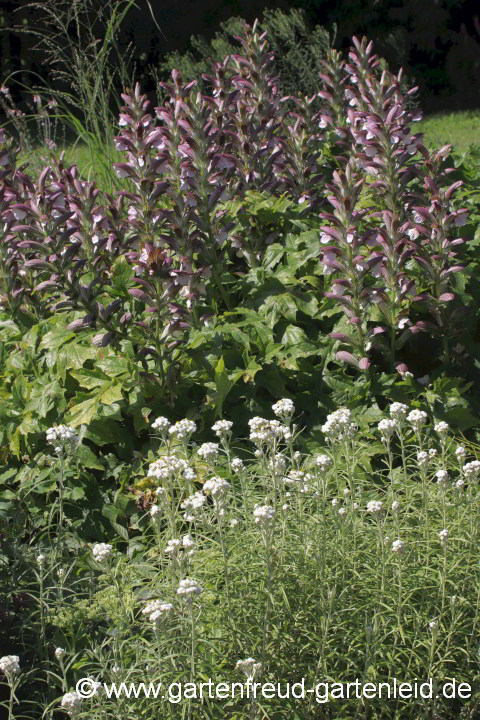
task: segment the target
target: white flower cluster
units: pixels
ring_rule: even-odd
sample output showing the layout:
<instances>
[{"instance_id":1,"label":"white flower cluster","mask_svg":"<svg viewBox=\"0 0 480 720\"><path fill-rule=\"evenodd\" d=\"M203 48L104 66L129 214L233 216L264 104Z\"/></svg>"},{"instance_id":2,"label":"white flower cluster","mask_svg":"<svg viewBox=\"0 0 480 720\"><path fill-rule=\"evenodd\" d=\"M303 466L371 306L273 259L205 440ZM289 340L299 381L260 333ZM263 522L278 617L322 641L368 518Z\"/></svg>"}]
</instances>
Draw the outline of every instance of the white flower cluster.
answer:
<instances>
[{"instance_id":1,"label":"white flower cluster","mask_svg":"<svg viewBox=\"0 0 480 720\"><path fill-rule=\"evenodd\" d=\"M418 430L426 424L428 419L427 412L416 409L410 412L407 417L407 421L411 424L414 430Z\"/></svg>"},{"instance_id":2,"label":"white flower cluster","mask_svg":"<svg viewBox=\"0 0 480 720\"><path fill-rule=\"evenodd\" d=\"M458 446L455 451L455 456L456 454L457 459L461 460L465 458L467 454L466 450L464 446Z\"/></svg>"},{"instance_id":3,"label":"white flower cluster","mask_svg":"<svg viewBox=\"0 0 480 720\"><path fill-rule=\"evenodd\" d=\"M443 529L439 534L439 537L442 543L442 544L446 545L448 541L448 536L449 534L447 529Z\"/></svg>"},{"instance_id":4,"label":"white flower cluster","mask_svg":"<svg viewBox=\"0 0 480 720\"><path fill-rule=\"evenodd\" d=\"M182 420L177 422L169 428L169 433L174 436L178 439L187 439L197 430L195 422L187 419Z\"/></svg>"},{"instance_id":5,"label":"white flower cluster","mask_svg":"<svg viewBox=\"0 0 480 720\"><path fill-rule=\"evenodd\" d=\"M49 428L46 432L46 438L48 443L54 446L55 453L60 453L66 450L73 451L78 437L76 430L65 425L60 425Z\"/></svg>"},{"instance_id":6,"label":"white flower cluster","mask_svg":"<svg viewBox=\"0 0 480 720\"><path fill-rule=\"evenodd\" d=\"M260 506L257 505L254 510L255 523L261 525L268 526L274 519L275 515L275 511L273 507L268 505Z\"/></svg>"},{"instance_id":7,"label":"white flower cluster","mask_svg":"<svg viewBox=\"0 0 480 720\"><path fill-rule=\"evenodd\" d=\"M397 421L394 419L382 419L378 424L378 429L382 437L382 441L386 442L390 441L392 436L397 429Z\"/></svg>"},{"instance_id":8,"label":"white flower cluster","mask_svg":"<svg viewBox=\"0 0 480 720\"><path fill-rule=\"evenodd\" d=\"M316 457L315 463L318 468L323 472L327 471L332 465L332 460L329 456L325 454L321 454Z\"/></svg>"},{"instance_id":9,"label":"white flower cluster","mask_svg":"<svg viewBox=\"0 0 480 720\"><path fill-rule=\"evenodd\" d=\"M435 449L431 449L428 451L419 451L417 454L417 460L419 467L427 466L429 462L437 456L437 452Z\"/></svg>"},{"instance_id":10,"label":"white flower cluster","mask_svg":"<svg viewBox=\"0 0 480 720\"><path fill-rule=\"evenodd\" d=\"M327 437L330 441L342 441L351 438L355 435L356 428L351 418L351 411L345 408L341 408L333 413L328 415L326 423L322 426L321 430Z\"/></svg>"},{"instance_id":11,"label":"white flower cluster","mask_svg":"<svg viewBox=\"0 0 480 720\"><path fill-rule=\"evenodd\" d=\"M441 436L445 436L448 432L449 431L449 427L447 423L443 421L440 421L434 425L434 429L437 434Z\"/></svg>"},{"instance_id":12,"label":"white flower cluster","mask_svg":"<svg viewBox=\"0 0 480 720\"><path fill-rule=\"evenodd\" d=\"M383 510L383 502L379 501L372 500L367 503L367 512L371 513L372 514L380 514Z\"/></svg>"},{"instance_id":13,"label":"white flower cluster","mask_svg":"<svg viewBox=\"0 0 480 720\"><path fill-rule=\"evenodd\" d=\"M153 422L151 426L153 430L158 431L162 433L168 432L171 426L169 421L166 417L160 416Z\"/></svg>"},{"instance_id":14,"label":"white flower cluster","mask_svg":"<svg viewBox=\"0 0 480 720\"><path fill-rule=\"evenodd\" d=\"M288 427L284 426L277 420L268 420L258 417L254 417L248 421L250 428L250 440L257 445L273 445L276 440L291 440L292 434Z\"/></svg>"},{"instance_id":15,"label":"white flower cluster","mask_svg":"<svg viewBox=\"0 0 480 720\"><path fill-rule=\"evenodd\" d=\"M272 405L272 409L275 415L283 419L290 419L293 414L295 410L293 400L286 398L280 400L276 403Z\"/></svg>"},{"instance_id":16,"label":"white flower cluster","mask_svg":"<svg viewBox=\"0 0 480 720\"><path fill-rule=\"evenodd\" d=\"M408 411L408 407L404 404L399 402L394 402L390 405L389 410L391 417L398 421L402 421L406 416Z\"/></svg>"},{"instance_id":17,"label":"white flower cluster","mask_svg":"<svg viewBox=\"0 0 480 720\"><path fill-rule=\"evenodd\" d=\"M7 681L11 682L14 676L20 672L19 656L15 655L8 655L0 658L0 672L3 672L7 678Z\"/></svg>"},{"instance_id":18,"label":"white flower cluster","mask_svg":"<svg viewBox=\"0 0 480 720\"><path fill-rule=\"evenodd\" d=\"M394 553L401 554L404 552L404 542L399 539L396 540L392 542L392 550Z\"/></svg>"},{"instance_id":19,"label":"white flower cluster","mask_svg":"<svg viewBox=\"0 0 480 720\"><path fill-rule=\"evenodd\" d=\"M171 612L174 606L170 603L165 603L159 600L153 600L142 610L142 614L149 617L147 618L156 625L162 620L165 615Z\"/></svg>"},{"instance_id":20,"label":"white flower cluster","mask_svg":"<svg viewBox=\"0 0 480 720\"><path fill-rule=\"evenodd\" d=\"M111 544L103 543L98 543L92 546L92 552L94 559L98 562L102 562L106 560L111 554L113 549Z\"/></svg>"},{"instance_id":21,"label":"white flower cluster","mask_svg":"<svg viewBox=\"0 0 480 720\"><path fill-rule=\"evenodd\" d=\"M188 522L192 522L198 519L199 512L203 506L206 501L205 495L201 491L197 491L192 495L191 495L184 500L181 504L181 508L185 511L183 518Z\"/></svg>"},{"instance_id":22,"label":"white flower cluster","mask_svg":"<svg viewBox=\"0 0 480 720\"><path fill-rule=\"evenodd\" d=\"M219 446L217 443L207 442L201 445L197 451L197 454L203 459L207 461L211 461L215 460L218 456L219 452Z\"/></svg>"},{"instance_id":23,"label":"white flower cluster","mask_svg":"<svg viewBox=\"0 0 480 720\"><path fill-rule=\"evenodd\" d=\"M204 589L199 585L197 581L193 579L186 578L181 580L179 584L179 588L177 590L177 594L183 596L199 595Z\"/></svg>"},{"instance_id":24,"label":"white flower cluster","mask_svg":"<svg viewBox=\"0 0 480 720\"><path fill-rule=\"evenodd\" d=\"M236 474L243 472L245 470L245 466L243 462L240 458L233 458L231 462L231 467L232 471Z\"/></svg>"},{"instance_id":25,"label":"white flower cluster","mask_svg":"<svg viewBox=\"0 0 480 720\"><path fill-rule=\"evenodd\" d=\"M463 473L466 479L471 481L479 479L480 474L480 461L471 461L463 466Z\"/></svg>"},{"instance_id":26,"label":"white flower cluster","mask_svg":"<svg viewBox=\"0 0 480 720\"><path fill-rule=\"evenodd\" d=\"M227 436L230 432L233 425L232 421L223 420L219 420L211 428L219 438L223 438Z\"/></svg>"},{"instance_id":27,"label":"white flower cluster","mask_svg":"<svg viewBox=\"0 0 480 720\"><path fill-rule=\"evenodd\" d=\"M184 459L172 455L170 456L162 456L157 460L150 464L148 469L147 476L150 478L158 480L168 480L178 474L178 475L182 474L185 479L192 480L197 476L195 472Z\"/></svg>"},{"instance_id":28,"label":"white flower cluster","mask_svg":"<svg viewBox=\"0 0 480 720\"><path fill-rule=\"evenodd\" d=\"M187 555L190 556L194 553L194 548L195 544L191 536L188 534L181 539L172 539L167 541L167 546L164 551L166 554L170 554L174 556L177 556L180 550L185 550Z\"/></svg>"},{"instance_id":29,"label":"white flower cluster","mask_svg":"<svg viewBox=\"0 0 480 720\"><path fill-rule=\"evenodd\" d=\"M392 502L391 508L393 512L399 511L400 505L399 501L396 501L396 500Z\"/></svg>"},{"instance_id":30,"label":"white flower cluster","mask_svg":"<svg viewBox=\"0 0 480 720\"><path fill-rule=\"evenodd\" d=\"M157 504L152 504L151 508L150 509L150 514L153 520L156 521L160 520L162 515L162 508Z\"/></svg>"},{"instance_id":31,"label":"white flower cluster","mask_svg":"<svg viewBox=\"0 0 480 720\"><path fill-rule=\"evenodd\" d=\"M262 664L258 662L253 658L250 657L244 660L239 660L236 664L236 670L244 673L249 679L253 679L257 675L259 674L262 668Z\"/></svg>"},{"instance_id":32,"label":"white flower cluster","mask_svg":"<svg viewBox=\"0 0 480 720\"><path fill-rule=\"evenodd\" d=\"M447 483L449 478L449 475L447 471L443 469L441 469L436 472L435 476L437 479L437 483L440 485L446 486Z\"/></svg>"},{"instance_id":33,"label":"white flower cluster","mask_svg":"<svg viewBox=\"0 0 480 720\"><path fill-rule=\"evenodd\" d=\"M72 717L76 715L80 709L81 704L83 697L76 692L67 692L63 697L61 701L61 707Z\"/></svg>"},{"instance_id":34,"label":"white flower cluster","mask_svg":"<svg viewBox=\"0 0 480 720\"><path fill-rule=\"evenodd\" d=\"M57 647L55 650L55 657L59 660L60 660L64 657L66 653L65 649L61 648L62 647Z\"/></svg>"}]
</instances>

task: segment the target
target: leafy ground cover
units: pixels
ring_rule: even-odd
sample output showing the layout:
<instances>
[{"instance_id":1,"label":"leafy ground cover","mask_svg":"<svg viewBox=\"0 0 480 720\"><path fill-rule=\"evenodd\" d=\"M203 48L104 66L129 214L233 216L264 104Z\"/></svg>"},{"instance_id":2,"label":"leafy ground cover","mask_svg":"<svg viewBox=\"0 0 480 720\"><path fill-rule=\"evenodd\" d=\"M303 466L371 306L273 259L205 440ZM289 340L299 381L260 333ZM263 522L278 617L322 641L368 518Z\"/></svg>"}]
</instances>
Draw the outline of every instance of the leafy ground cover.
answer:
<instances>
[{"instance_id":1,"label":"leafy ground cover","mask_svg":"<svg viewBox=\"0 0 480 720\"><path fill-rule=\"evenodd\" d=\"M473 718L478 711L478 450L479 290L478 280L479 170L477 149L453 155L450 146L427 148L417 127L421 116L402 75L389 74L366 39L356 39L348 56L328 51L315 102L293 97L284 103L276 83L266 38L257 25L244 31L242 52L214 65L204 93L175 73L162 86L162 103L153 109L138 86L125 92L113 143L101 156L115 159L107 185L97 184L64 158L30 169L18 161L16 142L2 135L0 151L1 271L0 353L1 549L3 640L9 654L0 659L9 718L156 718L287 718ZM433 680L432 697L398 698L315 698L196 698L109 698L102 681L227 682L239 672L248 681L322 683ZM470 684L469 696L444 697L442 686L452 681ZM92 698L81 700L76 683L83 677L93 684Z\"/></svg>"}]
</instances>

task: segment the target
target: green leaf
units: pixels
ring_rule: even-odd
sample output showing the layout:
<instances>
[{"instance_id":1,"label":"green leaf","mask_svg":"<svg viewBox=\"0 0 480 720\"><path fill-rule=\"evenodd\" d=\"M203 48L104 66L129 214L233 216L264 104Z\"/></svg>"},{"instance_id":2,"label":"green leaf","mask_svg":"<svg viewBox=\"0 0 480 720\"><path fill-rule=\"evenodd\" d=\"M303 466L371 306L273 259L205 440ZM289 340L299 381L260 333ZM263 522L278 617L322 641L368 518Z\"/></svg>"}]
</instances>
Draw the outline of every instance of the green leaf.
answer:
<instances>
[{"instance_id":1,"label":"green leaf","mask_svg":"<svg viewBox=\"0 0 480 720\"><path fill-rule=\"evenodd\" d=\"M103 386L105 382L109 380L108 376L99 370L80 369L76 371L71 371L70 375L77 380L81 387L84 387L90 389Z\"/></svg>"},{"instance_id":2,"label":"green leaf","mask_svg":"<svg viewBox=\"0 0 480 720\"><path fill-rule=\"evenodd\" d=\"M127 296L131 281L135 274L131 264L123 256L119 256L112 266L111 274L112 290L111 296L115 296L119 295Z\"/></svg>"},{"instance_id":3,"label":"green leaf","mask_svg":"<svg viewBox=\"0 0 480 720\"><path fill-rule=\"evenodd\" d=\"M120 384L113 382L105 382L102 386L97 388L88 399L84 400L73 406L67 414L66 419L67 423L72 427L76 427L83 424L88 425L91 421L99 412L99 405L111 405L116 402L123 399L122 388Z\"/></svg>"},{"instance_id":4,"label":"green leaf","mask_svg":"<svg viewBox=\"0 0 480 720\"><path fill-rule=\"evenodd\" d=\"M275 243L269 246L268 246L265 252L263 260L263 265L266 270L270 270L274 268L281 260L285 253L285 249L279 243Z\"/></svg>"}]
</instances>

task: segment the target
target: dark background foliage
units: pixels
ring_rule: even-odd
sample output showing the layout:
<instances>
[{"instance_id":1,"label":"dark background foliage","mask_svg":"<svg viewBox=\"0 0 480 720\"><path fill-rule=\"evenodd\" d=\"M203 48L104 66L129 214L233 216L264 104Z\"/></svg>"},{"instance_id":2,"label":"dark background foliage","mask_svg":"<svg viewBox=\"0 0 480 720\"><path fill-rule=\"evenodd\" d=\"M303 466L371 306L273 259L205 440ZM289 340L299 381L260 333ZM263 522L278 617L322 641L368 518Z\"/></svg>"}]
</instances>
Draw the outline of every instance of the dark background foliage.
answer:
<instances>
[{"instance_id":1,"label":"dark background foliage","mask_svg":"<svg viewBox=\"0 0 480 720\"><path fill-rule=\"evenodd\" d=\"M426 112L480 107L480 29L477 0L385 0L366 3L361 0L308 0L272 1L252 0L216 2L212 0L160 3L156 0L137 0L137 7L131 8L119 38L119 43L126 49L129 43L133 44L138 77L150 75L148 67L161 66L168 54L176 51L183 53L191 49L191 35L201 36L208 41L212 39L222 23L234 16L239 16L250 22L261 16L265 9L303 8L311 28L320 25L335 34L335 48L346 48L353 34L365 34L374 41L377 52L387 60L394 71L401 65L420 87L423 107ZM20 78L25 85L31 84L30 70L44 76L46 69L45 59L40 52L34 52L35 39L19 31L18 27L35 26L36 12L25 0L10 0L0 3L0 77L5 78L10 72L21 71ZM161 30L157 28L152 18L152 12ZM148 91L154 91L153 87L144 87Z\"/></svg>"}]
</instances>

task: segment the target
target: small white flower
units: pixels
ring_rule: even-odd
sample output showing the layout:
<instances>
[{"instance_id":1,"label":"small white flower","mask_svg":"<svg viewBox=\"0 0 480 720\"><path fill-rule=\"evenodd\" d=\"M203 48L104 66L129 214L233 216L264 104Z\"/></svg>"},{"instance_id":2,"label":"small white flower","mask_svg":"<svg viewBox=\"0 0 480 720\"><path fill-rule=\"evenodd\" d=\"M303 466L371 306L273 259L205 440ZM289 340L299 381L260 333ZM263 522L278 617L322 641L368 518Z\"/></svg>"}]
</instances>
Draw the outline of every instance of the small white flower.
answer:
<instances>
[{"instance_id":1,"label":"small white flower","mask_svg":"<svg viewBox=\"0 0 480 720\"><path fill-rule=\"evenodd\" d=\"M448 542L448 538L449 534L447 529L443 529L439 534L439 537L442 543L442 544L446 544Z\"/></svg>"},{"instance_id":2,"label":"small white flower","mask_svg":"<svg viewBox=\"0 0 480 720\"><path fill-rule=\"evenodd\" d=\"M332 507L336 507L338 503L339 502L337 498L333 498L335 499L332 499L331 503Z\"/></svg>"},{"instance_id":3,"label":"small white flower","mask_svg":"<svg viewBox=\"0 0 480 720\"><path fill-rule=\"evenodd\" d=\"M329 440L334 441L342 441L351 438L355 435L356 428L351 418L351 411L345 408L341 408L336 411L328 415L326 423L321 428L322 432L326 435Z\"/></svg>"},{"instance_id":4,"label":"small white flower","mask_svg":"<svg viewBox=\"0 0 480 720\"><path fill-rule=\"evenodd\" d=\"M418 430L425 425L428 419L427 413L423 411L415 409L410 412L407 417L407 420L412 426L415 430Z\"/></svg>"},{"instance_id":5,"label":"small white flower","mask_svg":"<svg viewBox=\"0 0 480 720\"><path fill-rule=\"evenodd\" d=\"M428 623L430 624L428 625L429 629L433 632L438 628L438 621L436 620L434 620Z\"/></svg>"},{"instance_id":6,"label":"small white flower","mask_svg":"<svg viewBox=\"0 0 480 720\"><path fill-rule=\"evenodd\" d=\"M418 464L420 467L424 466L428 464L430 458L428 453L425 451L419 451L417 454L417 460Z\"/></svg>"},{"instance_id":7,"label":"small white flower","mask_svg":"<svg viewBox=\"0 0 480 720\"><path fill-rule=\"evenodd\" d=\"M372 514L378 514L382 512L383 510L383 502L379 501L372 500L367 503L367 512L371 513Z\"/></svg>"},{"instance_id":8,"label":"small white flower","mask_svg":"<svg viewBox=\"0 0 480 720\"><path fill-rule=\"evenodd\" d=\"M341 518L342 517L345 515L346 511L347 510L343 507L341 507L340 509L339 507L338 514Z\"/></svg>"},{"instance_id":9,"label":"small white flower","mask_svg":"<svg viewBox=\"0 0 480 720\"><path fill-rule=\"evenodd\" d=\"M343 491L344 497L346 497L350 494L350 490L349 488L345 488Z\"/></svg>"},{"instance_id":10,"label":"small white flower","mask_svg":"<svg viewBox=\"0 0 480 720\"><path fill-rule=\"evenodd\" d=\"M463 478L459 478L455 483L455 487L460 490L465 486L465 481Z\"/></svg>"},{"instance_id":11,"label":"small white flower","mask_svg":"<svg viewBox=\"0 0 480 720\"><path fill-rule=\"evenodd\" d=\"M186 498L181 504L181 508L185 510L183 517L187 522L192 522L198 518L199 512L203 506L206 501L206 497L201 491L197 491L192 495Z\"/></svg>"},{"instance_id":12,"label":"small white flower","mask_svg":"<svg viewBox=\"0 0 480 720\"><path fill-rule=\"evenodd\" d=\"M332 466L332 459L327 455L324 454L317 456L315 462L316 466L322 471L326 471L328 468Z\"/></svg>"},{"instance_id":13,"label":"small white flower","mask_svg":"<svg viewBox=\"0 0 480 720\"><path fill-rule=\"evenodd\" d=\"M236 664L235 669L244 673L249 679L253 679L260 672L262 668L262 664L258 662L253 658L250 657L244 660L239 660Z\"/></svg>"},{"instance_id":14,"label":"small white flower","mask_svg":"<svg viewBox=\"0 0 480 720\"><path fill-rule=\"evenodd\" d=\"M231 462L231 467L233 472L237 474L240 473L245 470L245 466L243 462L240 458L233 458Z\"/></svg>"},{"instance_id":15,"label":"small white flower","mask_svg":"<svg viewBox=\"0 0 480 720\"><path fill-rule=\"evenodd\" d=\"M216 443L206 442L201 445L197 451L197 454L205 460L211 461L217 458L219 453L219 445Z\"/></svg>"},{"instance_id":16,"label":"small white flower","mask_svg":"<svg viewBox=\"0 0 480 720\"><path fill-rule=\"evenodd\" d=\"M226 437L230 432L233 425L232 421L223 420L219 420L211 428L219 438Z\"/></svg>"},{"instance_id":17,"label":"small white flower","mask_svg":"<svg viewBox=\"0 0 480 720\"><path fill-rule=\"evenodd\" d=\"M164 551L167 554L176 555L179 549L182 545L182 544L181 540L177 539L171 539L167 541L167 546Z\"/></svg>"},{"instance_id":18,"label":"small white flower","mask_svg":"<svg viewBox=\"0 0 480 720\"><path fill-rule=\"evenodd\" d=\"M45 560L45 556L43 554L39 554L36 559L37 562L39 566L42 566Z\"/></svg>"},{"instance_id":19,"label":"small white flower","mask_svg":"<svg viewBox=\"0 0 480 720\"><path fill-rule=\"evenodd\" d=\"M432 448L428 451L429 458L432 459L436 457L437 457L438 454L436 449Z\"/></svg>"},{"instance_id":20,"label":"small white flower","mask_svg":"<svg viewBox=\"0 0 480 720\"><path fill-rule=\"evenodd\" d=\"M449 427L447 423L443 421L436 423L434 427L435 432L441 436L445 436L448 432L449 431Z\"/></svg>"},{"instance_id":21,"label":"small white flower","mask_svg":"<svg viewBox=\"0 0 480 720\"><path fill-rule=\"evenodd\" d=\"M71 717L75 716L80 709L81 704L83 697L76 692L69 692L63 695L61 702L61 706Z\"/></svg>"},{"instance_id":22,"label":"small white flower","mask_svg":"<svg viewBox=\"0 0 480 720\"><path fill-rule=\"evenodd\" d=\"M463 473L466 479L470 481L477 480L480 475L480 461L475 460L468 463L463 466Z\"/></svg>"},{"instance_id":23,"label":"small white flower","mask_svg":"<svg viewBox=\"0 0 480 720\"><path fill-rule=\"evenodd\" d=\"M408 411L408 407L404 404L397 402L395 402L390 405L389 410L390 414L394 419L399 420L403 420L406 416Z\"/></svg>"},{"instance_id":24,"label":"small white flower","mask_svg":"<svg viewBox=\"0 0 480 720\"><path fill-rule=\"evenodd\" d=\"M59 660L63 658L65 656L66 652L63 648L59 647L58 646L55 650L55 657Z\"/></svg>"},{"instance_id":25,"label":"small white flower","mask_svg":"<svg viewBox=\"0 0 480 720\"><path fill-rule=\"evenodd\" d=\"M101 543L96 543L92 548L92 552L94 559L98 562L102 562L107 559L111 554L113 549L111 544Z\"/></svg>"},{"instance_id":26,"label":"small white flower","mask_svg":"<svg viewBox=\"0 0 480 720\"><path fill-rule=\"evenodd\" d=\"M232 518L230 521L230 526L231 528L235 528L239 523L239 520L236 518Z\"/></svg>"},{"instance_id":27,"label":"small white flower","mask_svg":"<svg viewBox=\"0 0 480 720\"><path fill-rule=\"evenodd\" d=\"M11 683L15 675L19 673L20 671L19 656L15 655L8 655L0 658L0 672L4 673L7 678L7 682Z\"/></svg>"},{"instance_id":28,"label":"small white flower","mask_svg":"<svg viewBox=\"0 0 480 720\"><path fill-rule=\"evenodd\" d=\"M382 440L388 442L391 438L394 433L397 429L397 421L394 419L382 419L378 424L378 429L382 436Z\"/></svg>"},{"instance_id":29,"label":"small white flower","mask_svg":"<svg viewBox=\"0 0 480 720\"><path fill-rule=\"evenodd\" d=\"M435 475L437 479L437 483L444 486L448 483L449 476L448 472L442 469L437 471Z\"/></svg>"},{"instance_id":30,"label":"small white flower","mask_svg":"<svg viewBox=\"0 0 480 720\"><path fill-rule=\"evenodd\" d=\"M268 464L269 468L275 472L281 472L285 470L286 466L286 460L283 455L279 454L274 455L276 456L270 458Z\"/></svg>"},{"instance_id":31,"label":"small white flower","mask_svg":"<svg viewBox=\"0 0 480 720\"><path fill-rule=\"evenodd\" d=\"M465 458L467 454L466 450L464 446L457 446L456 451L455 449L455 454L458 459L463 459Z\"/></svg>"},{"instance_id":32,"label":"small white flower","mask_svg":"<svg viewBox=\"0 0 480 720\"><path fill-rule=\"evenodd\" d=\"M180 581L179 586L177 590L177 594L183 596L199 595L204 589L193 579L187 578Z\"/></svg>"},{"instance_id":33,"label":"small white flower","mask_svg":"<svg viewBox=\"0 0 480 720\"><path fill-rule=\"evenodd\" d=\"M359 504L356 502L354 502L353 505L353 509L355 510L359 509Z\"/></svg>"},{"instance_id":34,"label":"small white flower","mask_svg":"<svg viewBox=\"0 0 480 720\"><path fill-rule=\"evenodd\" d=\"M275 403L272 407L274 414L281 418L285 418L287 419L291 417L294 411L294 404L292 400L287 398L284 398Z\"/></svg>"},{"instance_id":35,"label":"small white flower","mask_svg":"<svg viewBox=\"0 0 480 720\"><path fill-rule=\"evenodd\" d=\"M161 518L162 514L162 510L160 506L156 504L153 504L150 509L150 514L153 520L158 520Z\"/></svg>"},{"instance_id":36,"label":"small white flower","mask_svg":"<svg viewBox=\"0 0 480 720\"><path fill-rule=\"evenodd\" d=\"M262 506L256 506L253 514L255 519L255 523L262 525L267 526L273 521L275 516L275 512L274 508L268 505Z\"/></svg>"},{"instance_id":37,"label":"small white flower","mask_svg":"<svg viewBox=\"0 0 480 720\"><path fill-rule=\"evenodd\" d=\"M152 424L152 429L158 431L162 433L169 431L171 425L169 420L162 416L156 419Z\"/></svg>"},{"instance_id":38,"label":"small white flower","mask_svg":"<svg viewBox=\"0 0 480 720\"><path fill-rule=\"evenodd\" d=\"M392 551L395 553L402 554L404 551L404 546L405 548L404 542L399 539L396 540L392 542Z\"/></svg>"},{"instance_id":39,"label":"small white flower","mask_svg":"<svg viewBox=\"0 0 480 720\"><path fill-rule=\"evenodd\" d=\"M187 439L197 430L195 422L191 421L187 419L180 420L182 421L177 421L174 425L170 427L168 432L172 435L176 436L179 439Z\"/></svg>"},{"instance_id":40,"label":"small white flower","mask_svg":"<svg viewBox=\"0 0 480 720\"><path fill-rule=\"evenodd\" d=\"M393 512L399 511L400 505L399 501L396 501L396 500L392 502L391 508Z\"/></svg>"},{"instance_id":41,"label":"small white flower","mask_svg":"<svg viewBox=\"0 0 480 720\"><path fill-rule=\"evenodd\" d=\"M54 449L57 454L61 454L63 452L74 452L78 439L78 435L75 429L64 425L60 425L49 428L46 432L46 438L48 443L54 446Z\"/></svg>"}]
</instances>

